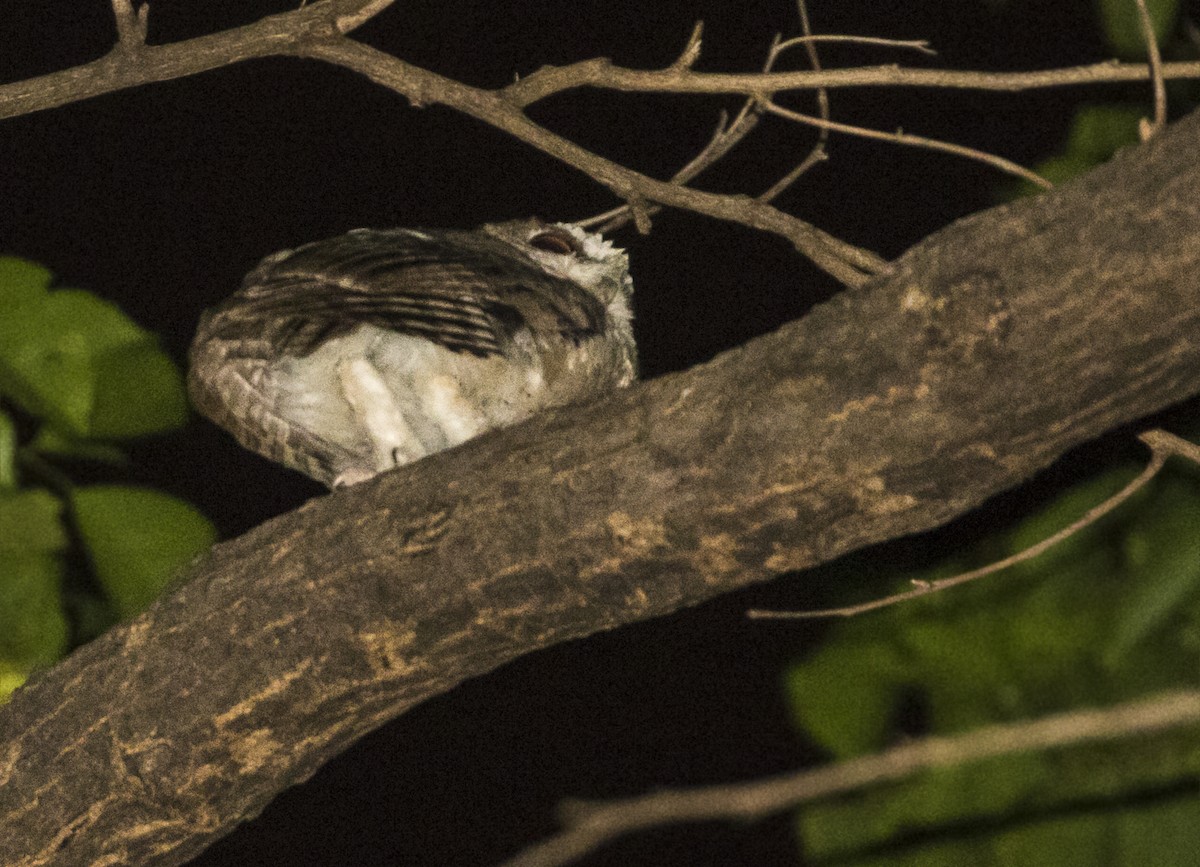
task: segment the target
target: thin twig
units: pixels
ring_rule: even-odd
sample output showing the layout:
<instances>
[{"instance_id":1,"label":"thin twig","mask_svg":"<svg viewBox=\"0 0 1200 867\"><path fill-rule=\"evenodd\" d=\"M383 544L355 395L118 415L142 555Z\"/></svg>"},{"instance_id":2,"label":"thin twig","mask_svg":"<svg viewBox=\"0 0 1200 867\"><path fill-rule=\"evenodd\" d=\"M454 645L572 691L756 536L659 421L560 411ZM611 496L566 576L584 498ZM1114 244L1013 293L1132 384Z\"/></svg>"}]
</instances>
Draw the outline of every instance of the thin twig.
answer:
<instances>
[{"instance_id":1,"label":"thin twig","mask_svg":"<svg viewBox=\"0 0 1200 867\"><path fill-rule=\"evenodd\" d=\"M976 580L1037 557L1045 551L1091 525L1122 504L1153 479L1162 468L1168 457L1176 455L1200 465L1200 447L1161 429L1152 429L1141 434L1138 439L1151 449L1151 459L1141 473L1121 490L1085 513L1081 518L1043 540L1013 555L983 567L941 580L914 582L914 589L856 605L836 608L804 611L748 610L745 615L751 619L811 619L825 617L848 617L879 609Z\"/></svg>"},{"instance_id":2,"label":"thin twig","mask_svg":"<svg viewBox=\"0 0 1200 867\"><path fill-rule=\"evenodd\" d=\"M802 162L797 165L765 191L756 197L759 201L768 202L773 200L780 194L794 184L798 179L815 165L828 159L829 157L822 144L813 148Z\"/></svg>"},{"instance_id":3,"label":"thin twig","mask_svg":"<svg viewBox=\"0 0 1200 867\"><path fill-rule=\"evenodd\" d=\"M139 49L139 62L132 62L127 51L116 50L92 63L0 87L0 119L55 107L132 86L183 77L255 57L294 56L320 59L358 72L404 96L417 105L441 103L483 121L589 174L624 200L678 207L784 236L817 265L845 285L858 286L889 267L885 261L762 202L708 193L657 181L608 161L530 121L519 109L552 93L582 86L602 86L609 89L741 94L752 97L782 89L874 85L953 87L1006 90L1085 83L1143 80L1149 77L1148 67L1111 63L1034 73L998 74L903 69L894 67L735 75L669 69L652 72L621 69L600 58L555 69L544 69L500 91L485 91L454 82L349 39L330 36L332 2L321 0L299 9L262 19L252 25L167 46L145 46ZM1164 78L1200 77L1200 63L1163 64ZM367 4L372 13L382 7ZM649 213L640 211L643 224Z\"/></svg>"},{"instance_id":4,"label":"thin twig","mask_svg":"<svg viewBox=\"0 0 1200 867\"><path fill-rule=\"evenodd\" d=\"M789 110L771 101L767 106L767 112L798 122L852 135L952 154L981 162L1047 189L1053 187L1049 181L1032 171L1016 163L999 156L968 147L899 131L892 133L821 119Z\"/></svg>"},{"instance_id":5,"label":"thin twig","mask_svg":"<svg viewBox=\"0 0 1200 867\"><path fill-rule=\"evenodd\" d=\"M781 51L800 44L807 44L819 42L832 42L915 50L926 55L937 56L937 51L931 48L927 40L898 40L885 38L860 36L856 35L811 34L803 36L790 38L779 45Z\"/></svg>"},{"instance_id":6,"label":"thin twig","mask_svg":"<svg viewBox=\"0 0 1200 867\"><path fill-rule=\"evenodd\" d=\"M745 101L733 122L727 124L727 114L722 111L713 135L703 149L671 178L671 184L685 185L732 150L756 126L764 111L765 101L771 98L771 93L751 97ZM803 160L765 191L756 197L758 201L768 203L784 191L813 166L827 158L825 147L829 131L822 129L817 142ZM598 227L597 231L605 233L618 229L631 219L628 206L624 205L576 222L585 227ZM782 53L782 46L799 44L806 37L797 37L783 42L777 35L770 48L762 69L763 73L769 73ZM869 273L876 273L885 261L873 253L862 250L862 256L853 260L857 266L867 269ZM803 0L798 0L798 11L803 32L811 36L811 27ZM829 120L828 95L824 89L818 89L818 103L822 118ZM820 70L820 64L814 47L808 46L810 62L815 70ZM651 213L658 211L657 207L651 206Z\"/></svg>"},{"instance_id":7,"label":"thin twig","mask_svg":"<svg viewBox=\"0 0 1200 867\"><path fill-rule=\"evenodd\" d=\"M1128 64L1111 60L1081 66L1023 72L987 72L958 70L906 68L896 64L815 71L806 70L763 73L731 73L677 72L670 70L634 70L615 66L603 59L593 59L566 66L541 69L508 88L507 96L517 105L524 106L576 87L597 87L626 92L729 94L779 93L804 89L876 86L889 87L917 87L1012 92L1058 87L1144 81L1152 76L1147 64ZM1200 61L1163 63L1164 79L1200 79Z\"/></svg>"},{"instance_id":8,"label":"thin twig","mask_svg":"<svg viewBox=\"0 0 1200 867\"><path fill-rule=\"evenodd\" d=\"M755 128L763 112L761 99L752 96L745 101L732 123L728 123L728 114L723 109L719 114L717 126L706 145L686 164L671 177L670 183L684 186L727 154ZM607 233L623 227L631 218L631 211L628 205L622 205L595 216L576 221L578 225L585 227L597 227L596 231ZM676 62L677 66L691 53L693 42L697 47L697 57L702 22L698 22L684 52ZM777 36L763 68L764 73L769 71L775 58L774 47L778 42ZM661 208L651 205L648 209L652 215ZM696 61L694 56L688 65Z\"/></svg>"},{"instance_id":9,"label":"thin twig","mask_svg":"<svg viewBox=\"0 0 1200 867\"><path fill-rule=\"evenodd\" d=\"M1153 89L1154 109L1154 120L1150 128L1141 128L1141 137L1144 142L1165 128L1167 108L1166 101L1165 81L1163 77L1161 53L1147 6L1145 0L1135 0L1138 12L1139 21L1146 45Z\"/></svg>"},{"instance_id":10,"label":"thin twig","mask_svg":"<svg viewBox=\"0 0 1200 867\"><path fill-rule=\"evenodd\" d=\"M706 147L675 174L672 179L673 183L686 184L726 155L755 128L762 114L760 100L750 99L745 102L732 122L728 122L728 115L723 110L720 114L718 125Z\"/></svg>"},{"instance_id":11,"label":"thin twig","mask_svg":"<svg viewBox=\"0 0 1200 867\"><path fill-rule=\"evenodd\" d=\"M1188 727L1200 723L1200 690L1184 690L1102 709L1074 711L1028 721L987 726L959 735L927 737L872 755L813 770L799 772L753 782L682 790L668 790L619 801L577 804L564 811L569 828L505 862L501 867L561 867L626 834L677 823L722 820L742 822L759 819L820 799L910 777L929 769L961 766L991 758L1136 737Z\"/></svg>"},{"instance_id":12,"label":"thin twig","mask_svg":"<svg viewBox=\"0 0 1200 867\"><path fill-rule=\"evenodd\" d=\"M770 202L787 189L797 180L810 169L827 158L826 147L829 136L829 127L820 127L818 138L804 159L757 197L759 201ZM827 123L830 119L830 105L828 91L824 88L817 88L817 100L819 117ZM797 10L804 36L798 38L804 39L813 35L806 7L805 0L797 0ZM815 43L806 40L803 44L813 71L821 71L821 66ZM771 59L772 63L777 59L786 43L778 43L773 46Z\"/></svg>"},{"instance_id":13,"label":"thin twig","mask_svg":"<svg viewBox=\"0 0 1200 867\"><path fill-rule=\"evenodd\" d=\"M1163 453L1169 456L1177 456L1196 464L1200 466L1200 446L1164 430L1156 428L1143 432L1137 438L1155 453Z\"/></svg>"},{"instance_id":14,"label":"thin twig","mask_svg":"<svg viewBox=\"0 0 1200 867\"><path fill-rule=\"evenodd\" d=\"M765 72L784 51L796 45L805 45L814 73L821 70L814 43L823 41L885 46L889 47L914 49L930 55L936 55L935 51L930 48L927 41L906 41L845 35L821 35L812 33L806 9L803 0L797 0L804 35L775 43L772 47L771 62ZM818 141L805 159L757 197L761 201L770 202L793 184L812 167L828 158L825 148L828 140L829 127L822 127ZM818 88L820 118L827 123L830 119L828 93L826 88Z\"/></svg>"},{"instance_id":15,"label":"thin twig","mask_svg":"<svg viewBox=\"0 0 1200 867\"><path fill-rule=\"evenodd\" d=\"M677 70L687 70L692 68L699 58L702 49L703 21L697 21L694 25L688 41L680 55L670 68Z\"/></svg>"},{"instance_id":16,"label":"thin twig","mask_svg":"<svg viewBox=\"0 0 1200 867\"><path fill-rule=\"evenodd\" d=\"M716 129L703 149L670 179L670 184L685 185L727 154L755 128L763 113L766 100L770 99L770 94L751 97L744 102L733 122L729 124L727 113L721 111ZM756 197L759 201L770 202L815 164L827 158L823 148L829 134L827 130L821 130L818 140L805 159L763 193ZM626 204L578 222L582 227L598 226L597 230L604 234L622 227L630 218L630 211ZM781 46L785 44L777 35L772 42L762 69L764 73L770 72L782 52ZM799 15L803 32L812 34L803 0L798 0ZM825 89L818 89L818 102L822 117L828 119L828 97ZM820 66L815 50L809 45L808 52L813 68L819 70ZM787 43L798 44L794 38Z\"/></svg>"},{"instance_id":17,"label":"thin twig","mask_svg":"<svg viewBox=\"0 0 1200 867\"><path fill-rule=\"evenodd\" d=\"M704 147L684 166L671 177L670 183L684 186L706 168L714 163L736 143L736 134L733 126L728 126L728 113L722 110L719 114L716 129ZM605 234L623 227L632 219L631 210L629 204L624 204L593 216L572 221L577 225ZM651 215L661 210L661 206L651 205L646 208Z\"/></svg>"}]
</instances>

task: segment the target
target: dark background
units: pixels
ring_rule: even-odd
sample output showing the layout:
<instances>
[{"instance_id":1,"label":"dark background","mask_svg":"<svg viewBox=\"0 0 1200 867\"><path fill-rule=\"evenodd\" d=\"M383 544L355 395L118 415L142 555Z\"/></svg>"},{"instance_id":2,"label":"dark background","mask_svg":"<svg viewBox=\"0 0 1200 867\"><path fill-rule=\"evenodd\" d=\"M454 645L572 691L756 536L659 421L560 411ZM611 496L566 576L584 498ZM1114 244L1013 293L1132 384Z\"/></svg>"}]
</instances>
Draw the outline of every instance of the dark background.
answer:
<instances>
[{"instance_id":1,"label":"dark background","mask_svg":"<svg viewBox=\"0 0 1200 867\"><path fill-rule=\"evenodd\" d=\"M94 290L152 329L181 364L199 312L227 294L263 254L361 226L462 226L535 214L551 219L579 219L615 204L607 190L548 157L444 108L412 109L403 99L345 71L311 61L278 58L124 92L0 123L0 250L43 262L66 284ZM522 659L427 703L368 737L194 863L199 865L492 864L553 830L555 805L563 798L631 796L657 787L722 782L781 772L817 757L790 726L780 688L783 667L819 638L822 626L753 625L741 616L748 606L809 607L829 587L785 579L695 609ZM539 67L603 55L629 67L661 67L676 59L696 18L707 24L699 70L757 69L774 32L799 32L792 2L507 2L401 0L355 37L423 67L481 86L500 86ZM780 240L687 214L662 213L648 238L626 228L615 239L631 252L639 343L646 377L686 368L802 314L838 288ZM844 45L822 48L825 66L884 63L1001 70L1073 65L1107 56L1089 2L816 2L810 12L817 31L930 40L940 57ZM889 258L953 219L994 203L1002 176L979 163L835 136L830 157L779 201L781 207ZM1123 92L1111 88L1008 95L868 88L832 92L836 120L954 140L1031 164L1059 147L1075 104ZM322 493L318 486L241 450L215 427L198 420L184 432L134 445L136 477L196 502L228 538ZM535 119L599 152L652 175L666 177L704 146L721 107L736 108L736 100L575 91L533 107ZM0 17L0 83L95 60L111 47L114 32L108 0L28 1ZM798 864L787 817L753 825L696 827L644 835L605 849L586 864ZM718 191L757 193L804 156L814 133L768 119L738 151L698 183ZM167 43L244 24L292 5L264 0L157 0L150 14L150 42ZM1012 512L1073 470L1069 460L1031 489L1002 499L939 536L882 550L885 559L946 545ZM802 94L783 101L808 112L813 100Z\"/></svg>"}]
</instances>

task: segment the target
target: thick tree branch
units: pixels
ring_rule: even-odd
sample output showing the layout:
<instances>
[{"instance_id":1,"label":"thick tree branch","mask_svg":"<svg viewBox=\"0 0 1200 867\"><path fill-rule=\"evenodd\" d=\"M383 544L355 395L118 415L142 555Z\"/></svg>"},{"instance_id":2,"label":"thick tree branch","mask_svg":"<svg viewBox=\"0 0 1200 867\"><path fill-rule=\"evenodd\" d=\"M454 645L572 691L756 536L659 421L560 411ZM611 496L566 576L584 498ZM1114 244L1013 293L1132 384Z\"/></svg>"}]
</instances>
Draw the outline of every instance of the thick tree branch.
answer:
<instances>
[{"instance_id":1,"label":"thick tree branch","mask_svg":"<svg viewBox=\"0 0 1200 867\"><path fill-rule=\"evenodd\" d=\"M317 500L216 549L181 589L39 676L0 711L0 853L3 864L180 864L372 728L458 683L547 645L662 614L873 543L937 526L1026 478L1073 446L1200 391L1200 115L1195 115L1062 188L963 220L921 242L897 261L894 273L839 296L801 320L690 371L648 382L591 406L550 413Z\"/></svg>"}]
</instances>

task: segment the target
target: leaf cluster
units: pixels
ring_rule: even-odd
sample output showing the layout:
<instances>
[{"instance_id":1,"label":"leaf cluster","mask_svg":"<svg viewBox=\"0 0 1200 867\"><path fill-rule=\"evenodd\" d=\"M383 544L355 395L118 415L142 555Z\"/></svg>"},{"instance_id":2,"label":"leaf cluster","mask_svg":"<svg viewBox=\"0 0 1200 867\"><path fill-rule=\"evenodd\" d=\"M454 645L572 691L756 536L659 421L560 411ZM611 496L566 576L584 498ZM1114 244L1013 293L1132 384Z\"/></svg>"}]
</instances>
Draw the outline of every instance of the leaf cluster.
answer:
<instances>
[{"instance_id":1,"label":"leaf cluster","mask_svg":"<svg viewBox=\"0 0 1200 867\"><path fill-rule=\"evenodd\" d=\"M181 373L155 339L112 304L84 290L52 287L52 274L40 265L13 257L0 257L0 430L0 701L7 697L34 669L52 664L68 651L148 605L184 563L209 547L216 537L212 524L191 505L164 493L126 484L81 484L70 470L88 464L122 465L127 462L118 442L177 429L189 417Z\"/></svg>"},{"instance_id":2,"label":"leaf cluster","mask_svg":"<svg viewBox=\"0 0 1200 867\"><path fill-rule=\"evenodd\" d=\"M989 723L1035 718L1080 707L1100 707L1200 681L1200 477L1193 470L1164 473L1121 510L1033 559L992 578L846 622L816 653L787 672L787 689L796 720L814 739L838 758L876 751L906 733L961 733ZM1071 841L1123 839L1130 857L1113 861L1084 857L1077 863L1166 863L1153 857L1165 838L1136 831L1147 824L1200 826L1193 789L1200 778L1200 752L1193 732L1125 742L989 761L930 774L910 782L805 810L799 821L803 838L815 863L892 864L1040 864L1078 847ZM928 571L903 575L905 581L942 579L1022 550L1067 525L1130 481L1134 469L1122 466L1078 486L1015 527Z\"/></svg>"}]
</instances>

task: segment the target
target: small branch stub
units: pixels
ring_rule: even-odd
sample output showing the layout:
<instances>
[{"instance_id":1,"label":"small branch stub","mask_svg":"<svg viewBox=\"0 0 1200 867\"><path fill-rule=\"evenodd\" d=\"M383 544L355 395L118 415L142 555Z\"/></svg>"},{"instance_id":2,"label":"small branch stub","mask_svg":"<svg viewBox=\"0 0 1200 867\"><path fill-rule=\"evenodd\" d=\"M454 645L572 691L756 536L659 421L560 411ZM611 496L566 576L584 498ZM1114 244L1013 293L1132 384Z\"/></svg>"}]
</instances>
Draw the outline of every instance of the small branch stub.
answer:
<instances>
[{"instance_id":1,"label":"small branch stub","mask_svg":"<svg viewBox=\"0 0 1200 867\"><path fill-rule=\"evenodd\" d=\"M342 34L346 34L361 26L393 4L394 0L367 0L363 2L359 1L357 9L337 16L335 20L336 29Z\"/></svg>"},{"instance_id":2,"label":"small branch stub","mask_svg":"<svg viewBox=\"0 0 1200 867\"><path fill-rule=\"evenodd\" d=\"M118 40L117 49L129 52L135 52L144 46L148 30L148 19L149 3L143 3L135 9L134 4L135 0L112 0L112 4Z\"/></svg>"},{"instance_id":3,"label":"small branch stub","mask_svg":"<svg viewBox=\"0 0 1200 867\"><path fill-rule=\"evenodd\" d=\"M699 58L702 48L703 21L697 21L689 38L688 42L680 56L672 65L672 69L680 71L690 69Z\"/></svg>"}]
</instances>

